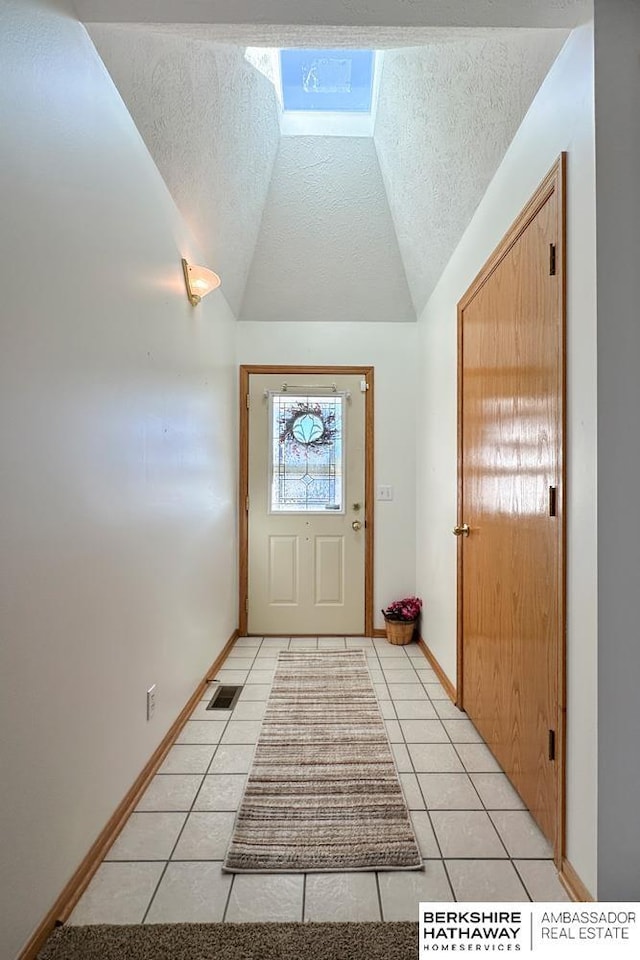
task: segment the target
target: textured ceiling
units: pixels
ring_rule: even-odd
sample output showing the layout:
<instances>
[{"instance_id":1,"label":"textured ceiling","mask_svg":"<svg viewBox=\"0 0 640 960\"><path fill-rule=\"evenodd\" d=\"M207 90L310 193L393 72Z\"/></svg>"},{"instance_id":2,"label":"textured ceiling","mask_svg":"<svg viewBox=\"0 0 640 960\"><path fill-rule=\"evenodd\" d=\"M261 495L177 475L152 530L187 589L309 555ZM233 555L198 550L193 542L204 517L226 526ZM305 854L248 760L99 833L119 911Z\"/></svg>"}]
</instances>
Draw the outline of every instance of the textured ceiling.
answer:
<instances>
[{"instance_id":1,"label":"textured ceiling","mask_svg":"<svg viewBox=\"0 0 640 960\"><path fill-rule=\"evenodd\" d=\"M507 38L494 34L448 42L435 42L424 48L386 51L375 135L376 146L415 309L419 315L472 216L541 83L567 36L564 31L522 31Z\"/></svg>"},{"instance_id":2,"label":"textured ceiling","mask_svg":"<svg viewBox=\"0 0 640 960\"><path fill-rule=\"evenodd\" d=\"M89 32L175 201L212 268L223 277L225 296L234 313L238 315L260 224L280 135L276 98L272 84L244 59L244 48L210 44L169 34L159 35L136 31L133 37L128 26L93 25Z\"/></svg>"},{"instance_id":3,"label":"textured ceiling","mask_svg":"<svg viewBox=\"0 0 640 960\"><path fill-rule=\"evenodd\" d=\"M593 0L186 0L74 0L78 15L86 22L103 22L224 23L257 25L326 24L341 26L396 26L419 27L423 26L518 27L571 27L592 18Z\"/></svg>"},{"instance_id":4,"label":"textured ceiling","mask_svg":"<svg viewBox=\"0 0 640 960\"><path fill-rule=\"evenodd\" d=\"M244 320L343 321L409 321L415 317L372 138L288 137L281 140L240 318Z\"/></svg>"},{"instance_id":5,"label":"textured ceiling","mask_svg":"<svg viewBox=\"0 0 640 960\"><path fill-rule=\"evenodd\" d=\"M244 58L245 48L193 37L191 26L178 25L94 24L88 29L177 204L206 254L208 264L222 276L224 293L237 318L251 320L415 320L468 223L539 86L566 37L566 30L496 30L430 31L431 41L423 47L386 50L375 138L280 138L275 90L267 78ZM336 42L347 42L345 31L333 32ZM359 43L359 32L351 31L351 40ZM291 27L286 36L293 40L297 34Z\"/></svg>"},{"instance_id":6,"label":"textured ceiling","mask_svg":"<svg viewBox=\"0 0 640 960\"><path fill-rule=\"evenodd\" d=\"M505 27L480 28L470 27L363 27L308 25L294 25L203 23L155 23L142 23L110 24L130 31L130 36L138 38L154 34L240 47L349 48L382 50L424 46L433 43L452 43L481 36L494 36L506 39L520 35L541 34L541 29ZM99 24L88 24L87 28L92 36ZM563 29L564 36L569 32Z\"/></svg>"}]
</instances>

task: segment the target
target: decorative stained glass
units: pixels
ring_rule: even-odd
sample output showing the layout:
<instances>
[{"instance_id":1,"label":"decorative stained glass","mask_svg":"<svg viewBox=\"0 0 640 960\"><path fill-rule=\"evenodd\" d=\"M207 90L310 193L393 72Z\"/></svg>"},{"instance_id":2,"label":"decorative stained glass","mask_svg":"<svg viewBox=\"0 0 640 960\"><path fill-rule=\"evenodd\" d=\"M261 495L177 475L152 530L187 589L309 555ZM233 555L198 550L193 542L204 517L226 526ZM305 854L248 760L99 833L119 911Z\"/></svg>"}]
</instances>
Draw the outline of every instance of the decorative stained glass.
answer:
<instances>
[{"instance_id":1,"label":"decorative stained glass","mask_svg":"<svg viewBox=\"0 0 640 960\"><path fill-rule=\"evenodd\" d=\"M271 395L272 471L271 510L275 512L318 512L328 510L343 512L343 459L344 395L336 394L329 396L299 396L284 393Z\"/></svg>"}]
</instances>

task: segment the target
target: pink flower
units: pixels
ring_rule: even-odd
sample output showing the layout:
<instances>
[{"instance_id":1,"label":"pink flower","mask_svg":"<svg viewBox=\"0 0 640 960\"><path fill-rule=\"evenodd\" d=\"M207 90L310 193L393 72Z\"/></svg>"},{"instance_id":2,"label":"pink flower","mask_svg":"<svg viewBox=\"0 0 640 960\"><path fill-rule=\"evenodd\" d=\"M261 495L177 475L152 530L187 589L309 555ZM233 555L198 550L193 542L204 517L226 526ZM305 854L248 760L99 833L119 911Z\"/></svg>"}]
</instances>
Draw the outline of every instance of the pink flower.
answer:
<instances>
[{"instance_id":1,"label":"pink flower","mask_svg":"<svg viewBox=\"0 0 640 960\"><path fill-rule=\"evenodd\" d=\"M382 612L387 619L408 622L415 620L419 616L422 605L422 602L420 598L411 596L393 602Z\"/></svg>"}]
</instances>

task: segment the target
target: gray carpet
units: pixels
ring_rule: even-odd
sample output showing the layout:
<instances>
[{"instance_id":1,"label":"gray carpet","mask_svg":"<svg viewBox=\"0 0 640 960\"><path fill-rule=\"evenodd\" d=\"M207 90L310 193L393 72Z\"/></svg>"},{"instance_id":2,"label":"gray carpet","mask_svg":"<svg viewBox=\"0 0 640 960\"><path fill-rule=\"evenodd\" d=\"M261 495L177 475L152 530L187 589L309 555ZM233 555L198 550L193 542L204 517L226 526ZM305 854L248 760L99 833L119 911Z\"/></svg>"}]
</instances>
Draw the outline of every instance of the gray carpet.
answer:
<instances>
[{"instance_id":1,"label":"gray carpet","mask_svg":"<svg viewBox=\"0 0 640 960\"><path fill-rule=\"evenodd\" d=\"M418 924L409 922L367 923L293 923L140 925L130 926L102 925L81 927L65 926L56 930L38 956L38 960L302 960L418 960Z\"/></svg>"},{"instance_id":2,"label":"gray carpet","mask_svg":"<svg viewBox=\"0 0 640 960\"><path fill-rule=\"evenodd\" d=\"M422 861L363 650L281 651L255 753L223 869L234 873L424 869Z\"/></svg>"}]
</instances>

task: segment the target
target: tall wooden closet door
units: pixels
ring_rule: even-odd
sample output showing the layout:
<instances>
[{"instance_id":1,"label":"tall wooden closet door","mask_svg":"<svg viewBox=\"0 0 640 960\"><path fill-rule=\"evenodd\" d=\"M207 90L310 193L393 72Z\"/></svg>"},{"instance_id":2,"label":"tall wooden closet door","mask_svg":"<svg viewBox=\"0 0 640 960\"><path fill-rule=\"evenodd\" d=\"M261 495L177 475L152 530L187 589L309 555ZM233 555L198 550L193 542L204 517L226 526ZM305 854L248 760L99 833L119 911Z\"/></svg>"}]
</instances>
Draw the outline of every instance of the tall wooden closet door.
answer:
<instances>
[{"instance_id":1,"label":"tall wooden closet door","mask_svg":"<svg viewBox=\"0 0 640 960\"><path fill-rule=\"evenodd\" d=\"M555 748L558 735L558 670L563 541L561 523L563 353L563 301L558 270L558 192L553 189L534 214L460 307L460 523L469 524L469 534L460 536L462 703L547 837L555 844L559 818Z\"/></svg>"}]
</instances>

